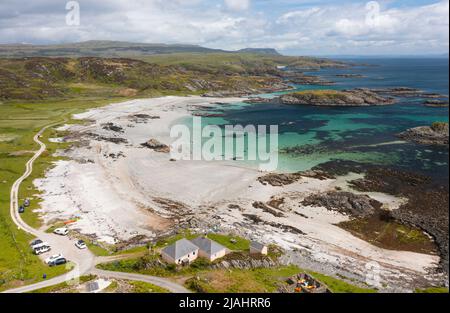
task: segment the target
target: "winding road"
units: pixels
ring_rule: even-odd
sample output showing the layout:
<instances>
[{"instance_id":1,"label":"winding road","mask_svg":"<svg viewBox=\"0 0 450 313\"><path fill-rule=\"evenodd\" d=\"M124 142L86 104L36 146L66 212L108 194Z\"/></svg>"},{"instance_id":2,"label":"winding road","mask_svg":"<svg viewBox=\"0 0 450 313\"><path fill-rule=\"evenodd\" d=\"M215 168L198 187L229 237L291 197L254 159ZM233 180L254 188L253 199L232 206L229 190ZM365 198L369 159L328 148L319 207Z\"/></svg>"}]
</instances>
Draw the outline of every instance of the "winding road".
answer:
<instances>
[{"instance_id":1,"label":"winding road","mask_svg":"<svg viewBox=\"0 0 450 313\"><path fill-rule=\"evenodd\" d=\"M75 241L68 238L48 233L33 228L23 221L18 211L19 203L19 190L21 185L31 174L33 170L33 164L42 154L46 149L46 145L40 141L40 137L49 128L62 123L58 122L44 127L35 135L33 139L40 147L26 164L26 168L24 174L12 185L10 196L10 214L13 221L19 229L24 231L40 239L49 243L52 248L52 252L46 254L62 253L75 266L68 273L54 278L42 281L38 283L4 291L6 293L20 293L29 292L58 284L75 280L83 275L94 274L99 276L118 279L140 281L154 284L155 285L164 288L173 293L189 293L190 291L184 287L170 280L164 278L138 274L106 271L96 269L95 265L101 262L107 262L110 258L96 258L88 249L80 250L75 247ZM43 259L48 256L40 256ZM112 257L111 260L118 258Z\"/></svg>"}]
</instances>

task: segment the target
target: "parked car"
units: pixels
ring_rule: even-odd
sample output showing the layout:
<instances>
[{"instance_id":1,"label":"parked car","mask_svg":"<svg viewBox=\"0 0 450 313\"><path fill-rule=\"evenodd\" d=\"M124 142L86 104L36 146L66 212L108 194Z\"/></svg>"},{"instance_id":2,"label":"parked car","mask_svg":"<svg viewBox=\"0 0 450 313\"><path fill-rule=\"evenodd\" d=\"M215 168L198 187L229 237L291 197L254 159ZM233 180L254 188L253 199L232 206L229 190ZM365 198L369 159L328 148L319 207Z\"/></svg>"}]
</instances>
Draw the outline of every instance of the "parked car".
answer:
<instances>
[{"instance_id":1,"label":"parked car","mask_svg":"<svg viewBox=\"0 0 450 313\"><path fill-rule=\"evenodd\" d=\"M43 247L47 246L51 247L50 246L47 242L41 242L36 244L31 246L31 247L33 250Z\"/></svg>"},{"instance_id":2,"label":"parked car","mask_svg":"<svg viewBox=\"0 0 450 313\"><path fill-rule=\"evenodd\" d=\"M30 246L32 247L43 243L43 241L39 239L34 239L36 240L31 241Z\"/></svg>"},{"instance_id":3,"label":"parked car","mask_svg":"<svg viewBox=\"0 0 450 313\"><path fill-rule=\"evenodd\" d=\"M55 234L63 236L66 236L69 232L68 228L62 227L64 228L58 228L53 231L54 233Z\"/></svg>"},{"instance_id":4,"label":"parked car","mask_svg":"<svg viewBox=\"0 0 450 313\"><path fill-rule=\"evenodd\" d=\"M43 254L50 251L51 250L50 246L45 246L45 245L34 249L34 254L39 255Z\"/></svg>"},{"instance_id":5,"label":"parked car","mask_svg":"<svg viewBox=\"0 0 450 313\"><path fill-rule=\"evenodd\" d=\"M18 210L19 213L21 214L25 212L25 210L24 206L20 206Z\"/></svg>"},{"instance_id":6,"label":"parked car","mask_svg":"<svg viewBox=\"0 0 450 313\"><path fill-rule=\"evenodd\" d=\"M53 255L49 257L46 260L45 258L45 263L48 264L49 264L54 261L61 258L64 258L62 254L55 254L57 255Z\"/></svg>"},{"instance_id":7,"label":"parked car","mask_svg":"<svg viewBox=\"0 0 450 313\"><path fill-rule=\"evenodd\" d=\"M87 248L86 243L82 240L78 240L75 244L76 247L80 249L85 249Z\"/></svg>"},{"instance_id":8,"label":"parked car","mask_svg":"<svg viewBox=\"0 0 450 313\"><path fill-rule=\"evenodd\" d=\"M66 264L67 262L67 258L66 260L63 256L62 258L57 258L59 259L54 260L48 264L50 267Z\"/></svg>"}]
</instances>

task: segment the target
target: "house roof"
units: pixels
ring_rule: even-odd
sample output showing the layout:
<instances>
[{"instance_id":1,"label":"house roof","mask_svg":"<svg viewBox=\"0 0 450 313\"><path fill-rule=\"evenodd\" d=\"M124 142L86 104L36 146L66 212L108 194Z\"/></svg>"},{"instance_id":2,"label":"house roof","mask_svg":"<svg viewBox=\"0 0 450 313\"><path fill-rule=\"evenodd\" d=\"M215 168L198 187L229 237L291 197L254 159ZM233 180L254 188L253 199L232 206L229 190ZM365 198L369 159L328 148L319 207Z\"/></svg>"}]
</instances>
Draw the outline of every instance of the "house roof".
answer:
<instances>
[{"instance_id":1,"label":"house roof","mask_svg":"<svg viewBox=\"0 0 450 313\"><path fill-rule=\"evenodd\" d=\"M188 240L183 238L183 239L179 240L173 244L163 249L163 252L170 256L171 257L176 260L198 250L199 248Z\"/></svg>"},{"instance_id":2,"label":"house roof","mask_svg":"<svg viewBox=\"0 0 450 313\"><path fill-rule=\"evenodd\" d=\"M202 237L198 237L198 238L190 241L195 245L201 250L205 252L209 255L213 255L227 248L210 239Z\"/></svg>"},{"instance_id":3,"label":"house roof","mask_svg":"<svg viewBox=\"0 0 450 313\"><path fill-rule=\"evenodd\" d=\"M255 241L252 241L250 247L257 250L263 250L264 247L267 247L263 244Z\"/></svg>"}]
</instances>

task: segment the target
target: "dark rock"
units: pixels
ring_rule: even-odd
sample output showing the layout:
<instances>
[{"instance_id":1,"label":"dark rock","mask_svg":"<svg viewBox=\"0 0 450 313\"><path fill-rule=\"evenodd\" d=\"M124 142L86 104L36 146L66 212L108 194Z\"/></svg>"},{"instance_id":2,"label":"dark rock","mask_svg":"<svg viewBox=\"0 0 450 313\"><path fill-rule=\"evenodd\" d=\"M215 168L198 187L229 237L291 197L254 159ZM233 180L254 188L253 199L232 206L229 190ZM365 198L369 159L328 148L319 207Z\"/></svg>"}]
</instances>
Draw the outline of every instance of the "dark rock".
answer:
<instances>
[{"instance_id":1,"label":"dark rock","mask_svg":"<svg viewBox=\"0 0 450 313\"><path fill-rule=\"evenodd\" d=\"M264 176L258 178L258 180L261 184L266 185L268 184L272 186L276 186L278 187L282 186L289 185L300 180L302 176L300 173L287 174L283 174L271 173Z\"/></svg>"},{"instance_id":2,"label":"dark rock","mask_svg":"<svg viewBox=\"0 0 450 313\"><path fill-rule=\"evenodd\" d=\"M161 143L155 139L151 139L145 143L141 144L141 146L151 149L157 152L166 153L170 153L170 147L166 145Z\"/></svg>"},{"instance_id":3,"label":"dark rock","mask_svg":"<svg viewBox=\"0 0 450 313\"><path fill-rule=\"evenodd\" d=\"M331 191L329 192L316 194L309 196L302 201L302 205L309 206L324 207L330 210L335 210L353 217L366 217L375 213L376 208L381 207L381 203L378 202L365 195L357 195L349 192Z\"/></svg>"},{"instance_id":4,"label":"dark rock","mask_svg":"<svg viewBox=\"0 0 450 313\"><path fill-rule=\"evenodd\" d=\"M254 208L262 209L265 212L271 214L276 217L284 217L285 215L281 212L278 211L274 208L269 206L262 202L254 202L253 205Z\"/></svg>"},{"instance_id":5,"label":"dark rock","mask_svg":"<svg viewBox=\"0 0 450 313\"><path fill-rule=\"evenodd\" d=\"M356 89L352 90L346 90L342 91L330 90L320 90L306 91L288 94L280 97L281 102L285 104L300 105L327 106L367 106L390 105L395 103L395 99L383 97L368 89Z\"/></svg>"},{"instance_id":6,"label":"dark rock","mask_svg":"<svg viewBox=\"0 0 450 313\"><path fill-rule=\"evenodd\" d=\"M429 107L433 107L442 108L450 106L448 101L436 100L426 100L424 103L425 106Z\"/></svg>"},{"instance_id":7,"label":"dark rock","mask_svg":"<svg viewBox=\"0 0 450 313\"><path fill-rule=\"evenodd\" d=\"M106 130L109 130L114 132L123 133L124 131L122 127L112 124L114 123L108 122L110 123L102 124L102 128Z\"/></svg>"},{"instance_id":8,"label":"dark rock","mask_svg":"<svg viewBox=\"0 0 450 313\"><path fill-rule=\"evenodd\" d=\"M405 140L415 142L420 144L429 145L449 145L449 128L448 123L435 123L431 126L424 126L413 128L399 134L398 133L398 137Z\"/></svg>"}]
</instances>

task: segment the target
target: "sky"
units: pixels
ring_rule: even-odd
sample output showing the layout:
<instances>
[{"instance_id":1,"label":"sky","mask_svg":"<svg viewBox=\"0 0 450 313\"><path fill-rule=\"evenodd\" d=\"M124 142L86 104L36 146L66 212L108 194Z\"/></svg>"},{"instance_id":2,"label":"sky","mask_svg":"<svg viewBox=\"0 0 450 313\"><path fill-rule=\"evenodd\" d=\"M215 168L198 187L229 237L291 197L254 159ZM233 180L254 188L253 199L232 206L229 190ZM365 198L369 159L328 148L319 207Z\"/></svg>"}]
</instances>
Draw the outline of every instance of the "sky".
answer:
<instances>
[{"instance_id":1,"label":"sky","mask_svg":"<svg viewBox=\"0 0 450 313\"><path fill-rule=\"evenodd\" d=\"M76 1L54 0L0 0L0 43L56 44L92 40L112 40L151 43L176 43L195 44L211 48L230 50L245 48L274 48L285 54L294 55L416 55L449 53L449 0L382 0L378 1L332 0L106 0L82 0Z\"/></svg>"}]
</instances>

